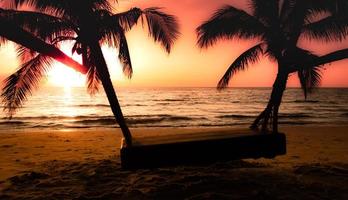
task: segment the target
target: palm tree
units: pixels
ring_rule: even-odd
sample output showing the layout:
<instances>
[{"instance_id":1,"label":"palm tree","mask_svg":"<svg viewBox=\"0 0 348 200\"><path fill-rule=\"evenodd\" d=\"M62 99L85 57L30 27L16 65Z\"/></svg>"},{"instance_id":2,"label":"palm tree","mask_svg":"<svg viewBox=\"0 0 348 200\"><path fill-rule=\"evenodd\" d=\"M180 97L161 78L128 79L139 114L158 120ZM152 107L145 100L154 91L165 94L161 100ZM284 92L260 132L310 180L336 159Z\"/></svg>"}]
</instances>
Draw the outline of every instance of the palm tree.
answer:
<instances>
[{"instance_id":1,"label":"palm tree","mask_svg":"<svg viewBox=\"0 0 348 200\"><path fill-rule=\"evenodd\" d=\"M127 42L125 32L131 29L140 20L143 25L147 24L149 35L153 37L155 42L160 42L167 52L169 53L174 42L178 35L178 25L174 16L166 14L158 8L150 8L142 10L138 8L133 8L126 12L113 14L111 4L106 0L54 0L50 1L40 0L15 0L13 5L18 6L26 3L35 7L35 11L26 11L4 10L2 15L31 32L43 40L57 46L64 41L73 41L72 53L76 53L82 56L83 65L88 67L87 80L87 86L90 94L95 94L98 90L99 85L101 83L107 96L112 111L122 131L127 145L131 145L131 134L126 123L110 78L110 76L101 48L101 44L105 44L119 49L119 58L123 66L124 73L130 78L132 74L132 66ZM4 102L9 114L12 115L17 108L21 106L27 95L37 84L51 64L51 60L44 55L38 54L33 57L32 52L22 48L19 48L20 56L24 61L19 70L7 79L3 92Z\"/></svg>"},{"instance_id":2,"label":"palm tree","mask_svg":"<svg viewBox=\"0 0 348 200\"><path fill-rule=\"evenodd\" d=\"M269 121L275 133L278 132L278 113L283 94L286 88L288 77L290 73L297 72L305 96L319 85L321 77L321 65L341 59L347 58L348 54L347 50L342 50L320 57L308 51L297 46L300 37L306 37L312 39L319 39L326 42L335 41L341 41L346 37L348 29L347 5L347 1L343 0L309 0L305 1L295 0L250 0L252 7L252 13L230 6L225 6L218 10L209 20L205 22L196 29L198 36L198 45L202 48L212 46L218 39L228 39L236 37L243 39L259 39L257 44L253 46L240 55L229 67L224 75L218 83L218 90L227 87L230 79L236 72L247 69L249 65L257 62L262 55L268 57L278 63L278 72L273 87L269 101L266 107L255 120L251 126L252 130L261 127L264 132L268 129ZM321 15L323 13L328 15Z\"/></svg>"},{"instance_id":3,"label":"palm tree","mask_svg":"<svg viewBox=\"0 0 348 200\"><path fill-rule=\"evenodd\" d=\"M10 40L16 43L26 47L32 50L51 57L64 64L86 75L88 69L69 57L59 49L52 45L48 44L32 35L32 34L28 32L8 21L0 17L0 27L7 27L0 30L0 46L8 40Z\"/></svg>"}]
</instances>

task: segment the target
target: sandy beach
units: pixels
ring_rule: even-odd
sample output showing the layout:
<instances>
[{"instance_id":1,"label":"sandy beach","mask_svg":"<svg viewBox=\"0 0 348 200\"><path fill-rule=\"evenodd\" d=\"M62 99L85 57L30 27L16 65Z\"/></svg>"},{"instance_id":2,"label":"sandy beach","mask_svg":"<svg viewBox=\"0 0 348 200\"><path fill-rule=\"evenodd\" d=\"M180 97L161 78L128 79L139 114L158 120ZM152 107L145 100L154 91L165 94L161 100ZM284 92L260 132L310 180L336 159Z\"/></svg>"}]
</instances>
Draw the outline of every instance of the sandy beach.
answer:
<instances>
[{"instance_id":1,"label":"sandy beach","mask_svg":"<svg viewBox=\"0 0 348 200\"><path fill-rule=\"evenodd\" d=\"M1 190L0 199L147 199L247 199L251 198L264 199L348 199L348 126L342 126L331 127L325 126L319 127L291 126L280 129L287 134L287 155L277 157L273 159L250 159L213 164L206 166L182 166L171 168L148 169L128 171L120 169L119 149L121 137L118 129L73 130L67 131L53 131L41 130L29 132L24 131L0 132L0 186ZM198 131L216 131L227 130L214 128L206 129L190 129L161 128L157 129L132 129L135 136L142 136L170 134L183 134Z\"/></svg>"}]
</instances>

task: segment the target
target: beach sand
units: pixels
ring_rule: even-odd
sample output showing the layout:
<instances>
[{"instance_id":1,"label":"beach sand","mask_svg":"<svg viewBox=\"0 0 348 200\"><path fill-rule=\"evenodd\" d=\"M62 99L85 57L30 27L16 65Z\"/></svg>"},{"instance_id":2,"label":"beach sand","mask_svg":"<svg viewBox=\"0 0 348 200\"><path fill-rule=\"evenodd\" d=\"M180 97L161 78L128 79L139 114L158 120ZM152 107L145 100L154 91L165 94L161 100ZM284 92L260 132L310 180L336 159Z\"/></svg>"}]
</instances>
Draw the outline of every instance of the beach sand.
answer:
<instances>
[{"instance_id":1,"label":"beach sand","mask_svg":"<svg viewBox=\"0 0 348 200\"><path fill-rule=\"evenodd\" d=\"M30 131L26 130L7 131L0 131L0 199L252 199L348 199L348 126L319 126L315 127L299 126L282 126L281 131L287 134L287 154L273 159L249 159L219 163L201 166L183 166L168 168L133 170L121 170L119 154L121 138L120 130L116 129L74 130L67 131L47 130ZM214 131L227 130L220 128L190 129L163 128L143 129L132 129L133 135L140 136L174 134L184 134L196 131Z\"/></svg>"}]
</instances>

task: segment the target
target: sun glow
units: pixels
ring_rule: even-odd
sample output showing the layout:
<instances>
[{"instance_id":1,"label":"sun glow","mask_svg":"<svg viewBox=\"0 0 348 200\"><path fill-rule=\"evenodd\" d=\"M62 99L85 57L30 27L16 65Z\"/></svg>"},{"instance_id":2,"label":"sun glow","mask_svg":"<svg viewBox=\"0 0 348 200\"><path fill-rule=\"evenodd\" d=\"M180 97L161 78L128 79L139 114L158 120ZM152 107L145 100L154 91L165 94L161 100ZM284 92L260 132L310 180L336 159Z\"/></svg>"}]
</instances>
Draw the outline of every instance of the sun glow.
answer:
<instances>
[{"instance_id":1,"label":"sun glow","mask_svg":"<svg viewBox=\"0 0 348 200\"><path fill-rule=\"evenodd\" d=\"M67 88L76 87L84 87L86 82L86 76L65 65L58 62L56 62L52 67L48 73L48 81L50 85ZM112 81L123 81L127 78L123 76L121 64L117 57L118 53L116 49L103 46L102 49L104 58L105 58L110 74ZM61 50L68 55L71 55L71 49L72 43L65 43L61 46ZM75 53L72 57L75 60L81 63L81 57Z\"/></svg>"},{"instance_id":2,"label":"sun glow","mask_svg":"<svg viewBox=\"0 0 348 200\"><path fill-rule=\"evenodd\" d=\"M85 75L83 75L76 71L62 64L58 63L57 63L52 66L52 68L48 75L48 82L55 86L60 86L66 88L77 87L81 87L85 85Z\"/></svg>"}]
</instances>

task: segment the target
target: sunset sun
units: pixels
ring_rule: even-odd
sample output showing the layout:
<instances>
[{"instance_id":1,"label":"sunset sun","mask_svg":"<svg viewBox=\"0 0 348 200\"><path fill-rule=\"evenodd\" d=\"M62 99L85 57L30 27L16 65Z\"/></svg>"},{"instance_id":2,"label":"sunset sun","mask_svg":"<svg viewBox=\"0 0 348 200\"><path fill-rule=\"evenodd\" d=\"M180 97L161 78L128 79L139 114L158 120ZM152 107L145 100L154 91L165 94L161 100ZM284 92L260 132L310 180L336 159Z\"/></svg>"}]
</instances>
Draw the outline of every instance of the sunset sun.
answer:
<instances>
[{"instance_id":1,"label":"sunset sun","mask_svg":"<svg viewBox=\"0 0 348 200\"><path fill-rule=\"evenodd\" d=\"M52 67L48 74L48 82L53 85L67 88L74 87L82 87L86 84L85 83L86 76L78 72L59 63L55 63Z\"/></svg>"},{"instance_id":2,"label":"sunset sun","mask_svg":"<svg viewBox=\"0 0 348 200\"><path fill-rule=\"evenodd\" d=\"M86 75L79 72L70 67L68 67L63 64L59 62L54 62L51 69L48 72L48 83L51 85L61 87L84 87L86 82ZM104 46L102 47L103 55L105 56L106 60L112 80L120 81L125 79L125 76L123 74L121 64L116 56L118 52L114 49ZM61 50L68 55L71 56L70 50L72 43L65 43L61 46ZM77 62L81 63L81 57L75 53L72 57Z\"/></svg>"}]
</instances>

